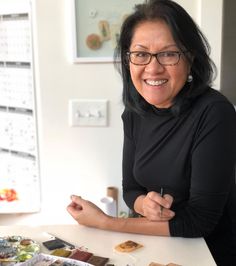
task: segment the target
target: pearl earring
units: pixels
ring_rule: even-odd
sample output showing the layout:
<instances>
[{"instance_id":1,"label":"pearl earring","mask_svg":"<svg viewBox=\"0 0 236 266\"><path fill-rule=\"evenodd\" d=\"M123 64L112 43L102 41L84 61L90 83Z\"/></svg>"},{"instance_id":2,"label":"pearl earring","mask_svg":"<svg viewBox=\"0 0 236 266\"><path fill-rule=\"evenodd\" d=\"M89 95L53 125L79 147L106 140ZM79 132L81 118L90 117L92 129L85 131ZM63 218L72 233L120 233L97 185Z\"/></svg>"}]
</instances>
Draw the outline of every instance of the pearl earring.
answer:
<instances>
[{"instance_id":1,"label":"pearl earring","mask_svg":"<svg viewBox=\"0 0 236 266\"><path fill-rule=\"evenodd\" d=\"M187 78L187 82L190 82L188 83L192 82L193 78L193 77L190 73Z\"/></svg>"}]
</instances>

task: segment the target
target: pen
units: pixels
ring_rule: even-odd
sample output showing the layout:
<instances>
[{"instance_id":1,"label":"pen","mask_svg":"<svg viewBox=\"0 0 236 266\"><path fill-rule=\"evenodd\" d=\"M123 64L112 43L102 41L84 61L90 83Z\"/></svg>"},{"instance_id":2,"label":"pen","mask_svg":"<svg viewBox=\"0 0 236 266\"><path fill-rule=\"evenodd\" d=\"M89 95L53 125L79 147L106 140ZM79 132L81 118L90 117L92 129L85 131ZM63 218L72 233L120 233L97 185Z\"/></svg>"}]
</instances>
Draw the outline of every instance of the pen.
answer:
<instances>
[{"instance_id":1,"label":"pen","mask_svg":"<svg viewBox=\"0 0 236 266\"><path fill-rule=\"evenodd\" d=\"M66 245L73 249L75 248L75 245L72 244L54 235L50 233L47 233L50 235L54 237L55 239L60 241Z\"/></svg>"},{"instance_id":2,"label":"pen","mask_svg":"<svg viewBox=\"0 0 236 266\"><path fill-rule=\"evenodd\" d=\"M160 194L161 197L165 196L164 195L164 191L163 187L161 187ZM163 206L160 206L160 217L162 217Z\"/></svg>"}]
</instances>

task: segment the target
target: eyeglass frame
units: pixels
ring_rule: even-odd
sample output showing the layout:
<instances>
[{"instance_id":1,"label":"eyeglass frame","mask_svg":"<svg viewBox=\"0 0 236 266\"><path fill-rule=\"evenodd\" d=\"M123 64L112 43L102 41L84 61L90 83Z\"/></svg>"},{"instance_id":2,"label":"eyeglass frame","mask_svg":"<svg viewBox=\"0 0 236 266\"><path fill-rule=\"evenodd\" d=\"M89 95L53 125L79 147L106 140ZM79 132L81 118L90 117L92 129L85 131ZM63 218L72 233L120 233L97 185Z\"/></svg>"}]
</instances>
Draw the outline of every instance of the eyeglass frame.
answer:
<instances>
[{"instance_id":1,"label":"eyeglass frame","mask_svg":"<svg viewBox=\"0 0 236 266\"><path fill-rule=\"evenodd\" d=\"M151 61L153 57L155 57L158 63L163 66L173 66L178 64L180 60L181 55L184 54L188 53L188 51L164 51L156 53L152 53L143 51L129 51L127 52L126 53L126 54L128 57L129 62L135 65L141 66L145 66L149 64ZM160 63L159 58L158 60L158 55L166 53L171 53L169 52L173 53L178 54L178 59L176 63L172 64L164 64ZM133 63L130 56L135 53L144 53L149 55L150 57L148 63L143 64L139 64Z\"/></svg>"}]
</instances>

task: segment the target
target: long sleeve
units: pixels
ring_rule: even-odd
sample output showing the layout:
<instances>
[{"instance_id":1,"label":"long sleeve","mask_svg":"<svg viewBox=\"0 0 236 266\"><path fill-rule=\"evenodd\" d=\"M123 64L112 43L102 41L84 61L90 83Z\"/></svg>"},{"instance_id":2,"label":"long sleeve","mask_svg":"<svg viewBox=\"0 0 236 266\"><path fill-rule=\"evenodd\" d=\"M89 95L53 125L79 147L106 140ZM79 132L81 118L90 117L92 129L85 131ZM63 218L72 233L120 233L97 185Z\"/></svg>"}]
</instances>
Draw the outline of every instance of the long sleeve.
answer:
<instances>
[{"instance_id":1,"label":"long sleeve","mask_svg":"<svg viewBox=\"0 0 236 266\"><path fill-rule=\"evenodd\" d=\"M223 103L218 104L207 108L204 113L206 117L201 117L201 122L198 127L195 137L195 141L191 153L191 178L189 199L185 202L184 207L178 209L175 219L170 221L170 231L173 236L195 237L206 236L212 233L219 221L224 211L229 195L235 191L234 172L236 141L235 143L236 134L235 126L236 126L235 114L230 105Z\"/></svg>"},{"instance_id":2,"label":"long sleeve","mask_svg":"<svg viewBox=\"0 0 236 266\"><path fill-rule=\"evenodd\" d=\"M130 137L132 136L131 128L132 130L132 119L130 115L130 113L125 111L122 116L123 120L127 121L124 125L124 133L123 154L123 159L122 163L123 177L125 177L122 181L123 193L123 197L126 203L130 209L133 209L134 203L137 197L139 196L147 193L147 190L136 181L133 175L133 171L135 152L135 143L134 138ZM125 125L129 125L128 127Z\"/></svg>"},{"instance_id":3,"label":"long sleeve","mask_svg":"<svg viewBox=\"0 0 236 266\"><path fill-rule=\"evenodd\" d=\"M176 214L174 218L169 222L171 236L192 237L204 237L212 234L217 227L221 226L225 221L227 206L232 205L232 196L235 191L235 183L234 170L236 154L236 116L233 106L221 95L217 92L211 91L194 103L192 107L177 118L168 112L157 114L152 114L142 117L127 111L123 112L124 130L123 167L123 196L127 205L132 209L136 198L140 195L145 194L149 191L160 191L160 187L164 187L166 193L171 194L175 199L172 207Z\"/></svg>"}]
</instances>

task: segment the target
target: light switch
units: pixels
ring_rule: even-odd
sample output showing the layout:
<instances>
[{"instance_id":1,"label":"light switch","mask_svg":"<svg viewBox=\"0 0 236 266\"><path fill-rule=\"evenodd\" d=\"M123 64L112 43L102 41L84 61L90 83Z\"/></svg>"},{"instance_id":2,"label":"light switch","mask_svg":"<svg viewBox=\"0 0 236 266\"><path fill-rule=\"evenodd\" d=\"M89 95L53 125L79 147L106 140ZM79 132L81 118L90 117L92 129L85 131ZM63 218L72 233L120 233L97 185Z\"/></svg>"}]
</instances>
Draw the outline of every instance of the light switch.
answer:
<instances>
[{"instance_id":1,"label":"light switch","mask_svg":"<svg viewBox=\"0 0 236 266\"><path fill-rule=\"evenodd\" d=\"M69 101L69 124L71 127L78 126L85 126L83 127L90 126L107 126L107 109L108 101L105 99L98 99L94 100L88 99L72 99L70 100Z\"/></svg>"}]
</instances>

